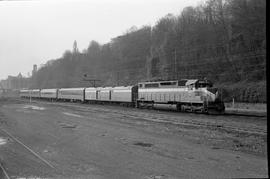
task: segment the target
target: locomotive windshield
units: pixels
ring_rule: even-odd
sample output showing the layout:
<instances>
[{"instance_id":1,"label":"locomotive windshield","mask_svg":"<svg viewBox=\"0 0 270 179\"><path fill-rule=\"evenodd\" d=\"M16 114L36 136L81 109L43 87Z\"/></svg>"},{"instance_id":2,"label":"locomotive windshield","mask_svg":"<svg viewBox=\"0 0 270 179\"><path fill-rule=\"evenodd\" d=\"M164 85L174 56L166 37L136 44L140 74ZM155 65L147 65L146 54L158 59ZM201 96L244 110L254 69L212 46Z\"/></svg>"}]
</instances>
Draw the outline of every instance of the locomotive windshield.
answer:
<instances>
[{"instance_id":1,"label":"locomotive windshield","mask_svg":"<svg viewBox=\"0 0 270 179\"><path fill-rule=\"evenodd\" d=\"M200 88L211 87L213 86L212 82L211 82L208 80L199 80L196 84L196 88Z\"/></svg>"},{"instance_id":2,"label":"locomotive windshield","mask_svg":"<svg viewBox=\"0 0 270 179\"><path fill-rule=\"evenodd\" d=\"M182 87L186 86L186 82L189 80L184 79L183 80L179 80L178 82L178 86L184 86Z\"/></svg>"}]
</instances>

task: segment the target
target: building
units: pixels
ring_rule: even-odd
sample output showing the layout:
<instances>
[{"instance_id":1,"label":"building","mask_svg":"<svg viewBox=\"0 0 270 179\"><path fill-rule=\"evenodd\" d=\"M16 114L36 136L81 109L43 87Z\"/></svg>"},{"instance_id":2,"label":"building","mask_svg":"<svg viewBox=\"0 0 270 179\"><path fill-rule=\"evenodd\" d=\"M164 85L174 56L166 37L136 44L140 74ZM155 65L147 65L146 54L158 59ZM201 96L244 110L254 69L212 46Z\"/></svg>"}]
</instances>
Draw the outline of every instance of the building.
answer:
<instances>
[{"instance_id":1,"label":"building","mask_svg":"<svg viewBox=\"0 0 270 179\"><path fill-rule=\"evenodd\" d=\"M6 89L18 89L29 88L30 84L30 78L23 77L21 74L20 72L18 76L8 76L8 78L4 80L1 80L0 83L1 88Z\"/></svg>"},{"instance_id":2,"label":"building","mask_svg":"<svg viewBox=\"0 0 270 179\"><path fill-rule=\"evenodd\" d=\"M35 64L33 65L32 76L34 76L37 72L37 65Z\"/></svg>"},{"instance_id":3,"label":"building","mask_svg":"<svg viewBox=\"0 0 270 179\"><path fill-rule=\"evenodd\" d=\"M18 74L18 76L8 76L8 78L0 81L0 89L8 89L6 90L15 89L21 89L30 88L31 86L31 80L33 76L37 73L37 65L35 64L34 63L32 73L32 77L23 77L21 73Z\"/></svg>"}]
</instances>

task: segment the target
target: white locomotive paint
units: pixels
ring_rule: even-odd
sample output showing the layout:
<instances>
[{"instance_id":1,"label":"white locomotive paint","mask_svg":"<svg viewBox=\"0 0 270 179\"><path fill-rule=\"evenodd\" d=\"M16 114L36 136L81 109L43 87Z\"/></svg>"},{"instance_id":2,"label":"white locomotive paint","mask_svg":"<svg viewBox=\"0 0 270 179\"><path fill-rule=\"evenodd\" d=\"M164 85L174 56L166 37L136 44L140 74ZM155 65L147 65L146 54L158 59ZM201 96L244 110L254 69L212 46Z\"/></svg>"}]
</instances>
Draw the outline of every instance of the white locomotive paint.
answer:
<instances>
[{"instance_id":1,"label":"white locomotive paint","mask_svg":"<svg viewBox=\"0 0 270 179\"><path fill-rule=\"evenodd\" d=\"M168 103L169 101L182 102L186 102L203 103L201 96L206 95L206 93L203 93L203 91L199 89L197 90L190 90L187 88L152 88L144 89L146 88L140 89L140 87L138 92L139 94L139 100L148 101L152 101L160 103ZM196 96L195 93L196 92L200 92L203 94L200 96Z\"/></svg>"},{"instance_id":2,"label":"white locomotive paint","mask_svg":"<svg viewBox=\"0 0 270 179\"><path fill-rule=\"evenodd\" d=\"M195 89L195 83L199 82L198 81L197 79L186 80L185 85L186 86L179 86L179 81L171 81L163 82L165 81L155 82L147 82L139 83L138 96L138 101L142 101L165 104L172 102L177 103L181 102L182 103L194 103L201 104L215 101L217 97L217 94L213 94L212 92L208 91L206 86L204 87L196 87Z\"/></svg>"},{"instance_id":3,"label":"white locomotive paint","mask_svg":"<svg viewBox=\"0 0 270 179\"><path fill-rule=\"evenodd\" d=\"M188 88L139 88L139 92L176 92L181 91L181 92L185 91L189 91Z\"/></svg>"},{"instance_id":4,"label":"white locomotive paint","mask_svg":"<svg viewBox=\"0 0 270 179\"><path fill-rule=\"evenodd\" d=\"M191 80L187 80L186 84L185 85L187 86L195 84L198 80L197 79L193 79Z\"/></svg>"}]
</instances>

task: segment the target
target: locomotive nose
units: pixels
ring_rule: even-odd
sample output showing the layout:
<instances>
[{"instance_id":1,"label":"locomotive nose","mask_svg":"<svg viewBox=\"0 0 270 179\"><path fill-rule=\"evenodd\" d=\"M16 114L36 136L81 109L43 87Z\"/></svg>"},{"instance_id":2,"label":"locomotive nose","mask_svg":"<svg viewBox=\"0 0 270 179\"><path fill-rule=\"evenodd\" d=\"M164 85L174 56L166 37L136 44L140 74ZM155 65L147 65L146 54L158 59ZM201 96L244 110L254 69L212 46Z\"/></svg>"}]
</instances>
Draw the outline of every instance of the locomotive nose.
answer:
<instances>
[{"instance_id":1,"label":"locomotive nose","mask_svg":"<svg viewBox=\"0 0 270 179\"><path fill-rule=\"evenodd\" d=\"M224 113L225 110L225 106L223 101L222 100L222 95L219 93L218 88L207 88L208 91L212 93L215 97L215 98L211 105L215 106L213 107L216 111L220 113Z\"/></svg>"},{"instance_id":2,"label":"locomotive nose","mask_svg":"<svg viewBox=\"0 0 270 179\"><path fill-rule=\"evenodd\" d=\"M214 101L217 102L222 102L222 97L221 92L220 94L218 88L208 88L206 89L214 95Z\"/></svg>"},{"instance_id":3,"label":"locomotive nose","mask_svg":"<svg viewBox=\"0 0 270 179\"><path fill-rule=\"evenodd\" d=\"M215 94L217 93L218 89L219 88L212 88L214 87L210 88L208 86L207 90L212 93Z\"/></svg>"}]
</instances>

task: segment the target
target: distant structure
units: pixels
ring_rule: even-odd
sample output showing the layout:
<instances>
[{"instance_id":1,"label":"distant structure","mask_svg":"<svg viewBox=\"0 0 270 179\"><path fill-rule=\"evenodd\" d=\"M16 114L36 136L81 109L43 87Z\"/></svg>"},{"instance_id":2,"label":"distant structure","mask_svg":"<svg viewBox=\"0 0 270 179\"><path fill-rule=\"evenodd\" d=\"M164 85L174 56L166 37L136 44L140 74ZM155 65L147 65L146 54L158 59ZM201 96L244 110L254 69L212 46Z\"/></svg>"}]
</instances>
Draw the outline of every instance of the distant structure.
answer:
<instances>
[{"instance_id":1,"label":"distant structure","mask_svg":"<svg viewBox=\"0 0 270 179\"><path fill-rule=\"evenodd\" d=\"M29 77L23 77L21 73L20 73L16 76L11 76L9 75L7 79L3 80L0 81L0 85L2 89L7 90L16 90L20 89L29 88L31 84L31 80L32 78L37 72L37 65L35 64L34 63L32 73L32 77L30 76L30 72L28 76Z\"/></svg>"},{"instance_id":2,"label":"distant structure","mask_svg":"<svg viewBox=\"0 0 270 179\"><path fill-rule=\"evenodd\" d=\"M102 81L94 78L87 78L88 76L89 75L85 74L83 76L83 81L87 81L91 83L93 87L96 87L96 82Z\"/></svg>"},{"instance_id":3,"label":"distant structure","mask_svg":"<svg viewBox=\"0 0 270 179\"><path fill-rule=\"evenodd\" d=\"M77 45L76 39L73 44L73 53L76 54L79 52Z\"/></svg>"},{"instance_id":4,"label":"distant structure","mask_svg":"<svg viewBox=\"0 0 270 179\"><path fill-rule=\"evenodd\" d=\"M33 65L32 76L34 76L37 72L37 65L35 64Z\"/></svg>"},{"instance_id":5,"label":"distant structure","mask_svg":"<svg viewBox=\"0 0 270 179\"><path fill-rule=\"evenodd\" d=\"M0 82L0 86L4 89L8 89L6 90L12 89L16 89L29 88L30 82L30 78L23 77L21 73L19 73L18 76L8 76L8 78L4 80L1 80Z\"/></svg>"}]
</instances>

